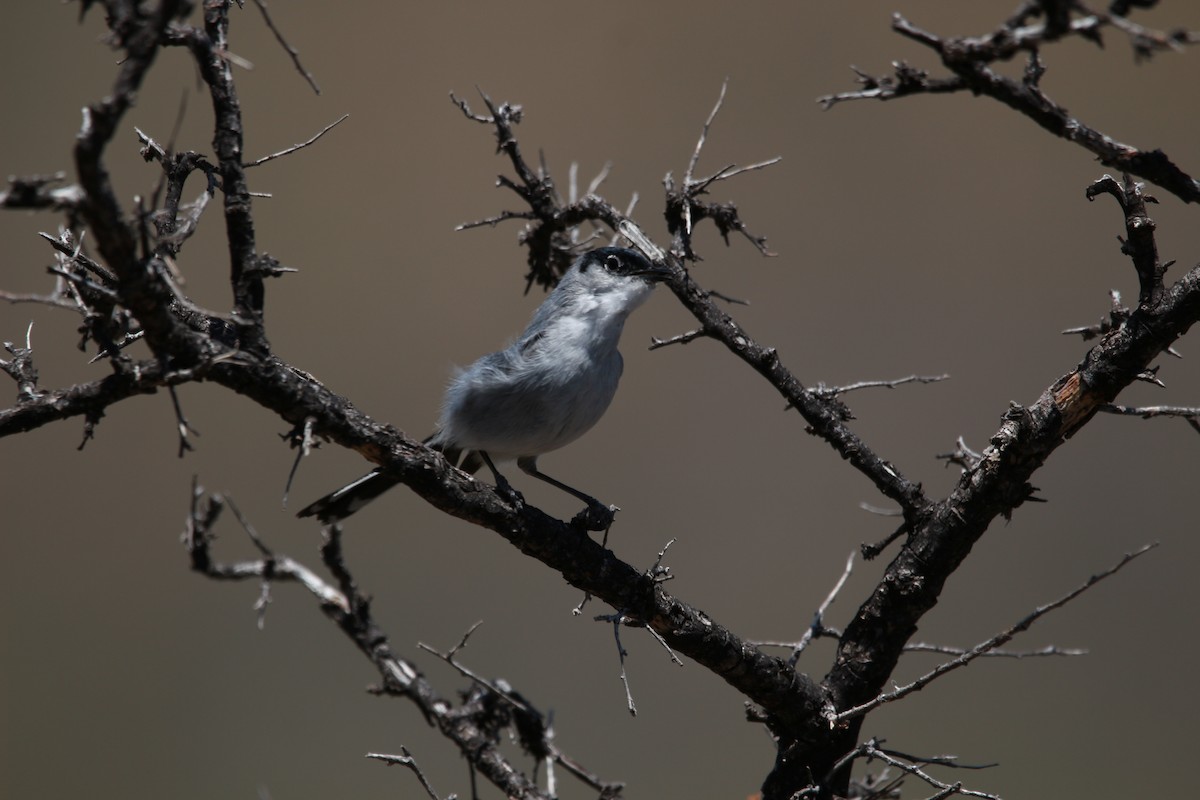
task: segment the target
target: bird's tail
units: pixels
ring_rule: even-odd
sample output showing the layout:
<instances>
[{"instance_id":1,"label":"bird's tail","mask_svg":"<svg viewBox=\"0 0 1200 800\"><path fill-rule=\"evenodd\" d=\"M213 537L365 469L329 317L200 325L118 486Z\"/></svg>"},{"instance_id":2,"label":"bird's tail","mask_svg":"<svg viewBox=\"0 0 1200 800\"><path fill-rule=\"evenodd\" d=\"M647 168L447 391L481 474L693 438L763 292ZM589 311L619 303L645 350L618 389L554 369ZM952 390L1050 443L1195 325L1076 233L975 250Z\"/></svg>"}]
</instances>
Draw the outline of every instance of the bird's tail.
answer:
<instances>
[{"instance_id":1,"label":"bird's tail","mask_svg":"<svg viewBox=\"0 0 1200 800\"><path fill-rule=\"evenodd\" d=\"M347 485L319 499L298 512L297 517L306 517L315 516L324 524L337 523L353 514L399 482L397 478L381 470L376 470Z\"/></svg>"},{"instance_id":2,"label":"bird's tail","mask_svg":"<svg viewBox=\"0 0 1200 800\"><path fill-rule=\"evenodd\" d=\"M381 469L377 469L355 481L315 501L298 512L297 517L317 517L323 524L334 524L347 518L388 490L399 483L399 479ZM484 463L477 451L465 451L436 441L436 434L422 442L430 447L443 453L448 462L473 475ZM457 464L462 457L462 465Z\"/></svg>"}]
</instances>

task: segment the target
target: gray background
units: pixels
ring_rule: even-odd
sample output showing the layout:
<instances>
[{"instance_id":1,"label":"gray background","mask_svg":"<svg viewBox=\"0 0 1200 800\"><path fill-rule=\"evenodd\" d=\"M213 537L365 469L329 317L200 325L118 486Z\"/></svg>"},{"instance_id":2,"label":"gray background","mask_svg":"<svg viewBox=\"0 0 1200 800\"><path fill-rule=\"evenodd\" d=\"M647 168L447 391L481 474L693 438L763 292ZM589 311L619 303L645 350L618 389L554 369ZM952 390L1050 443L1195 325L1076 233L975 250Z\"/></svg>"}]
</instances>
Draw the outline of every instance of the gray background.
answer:
<instances>
[{"instance_id":1,"label":"gray background","mask_svg":"<svg viewBox=\"0 0 1200 800\"><path fill-rule=\"evenodd\" d=\"M769 236L775 260L703 229L699 281L754 304L733 312L807 384L949 372L948 383L852 395L856 431L936 497L950 489L958 471L934 459L960 436L982 449L1010 401L1028 403L1080 359L1087 346L1058 332L1105 315L1110 287L1136 298L1134 271L1118 250L1121 217L1110 197L1088 204L1083 189L1105 171L1089 156L989 100L964 95L818 109L816 96L853 87L851 63L880 74L898 57L935 69L932 56L888 31L893 9L940 34L984 33L1016 3L902 3L374 4L272 3L273 15L324 89L314 98L251 6L234 14L232 49L255 65L237 73L251 158L303 140L345 112L352 117L317 146L252 172L259 247L302 272L268 285L268 328L275 350L375 416L420 437L430 432L450 365L467 362L518 332L542 295L524 295L516 224L456 234L454 225L518 205L493 179L507 169L487 128L466 121L446 98L451 89L478 105L473 86L527 108L518 135L531 156L540 148L563 189L573 159L585 184L610 159L609 197L620 204L639 191L638 219L662 242L661 177L681 174L724 77L731 83L699 171L783 155L780 166L717 187L714 200L736 200L753 231ZM277 550L314 561L318 530L279 508L290 459L278 418L215 386L182 388L198 451L178 460L170 401L164 393L113 407L81 454L78 419L0 442L0 797L422 797L412 775L363 760L364 752L412 749L441 793L470 794L465 768L408 706L365 694L375 675L298 587L277 586L264 632L255 629L256 584L216 585L188 572L180 541L191 478L231 494ZM902 750L1002 765L958 778L1005 796L1161 796L1193 782L1186 746L1194 741L1196 435L1182 421L1099 417L1035 476L1045 499L992 526L917 636L962 647L981 641L1147 541L1163 547L1037 626L1017 644L1087 647L1084 659L980 662L871 717L863 730ZM611 543L622 559L645 565L671 536L672 590L749 639L797 638L858 543L882 538L894 523L858 509L882 500L751 372L711 342L647 352L648 341L692 326L668 292L660 292L628 324L625 383L603 424L577 444L541 461L549 472L623 507ZM755 792L773 757L766 732L743 721L742 697L694 663L677 668L648 636L624 633L639 717L626 714L610 629L569 613L580 594L490 533L442 515L401 489L352 520L347 553L393 642L448 692L463 681L414 645L451 646L472 622L485 620L463 657L478 672L505 677L555 717L559 745L606 778L629 781L628 797L743 797ZM81 107L107 92L115 71L97 10L79 27L77 6L24 2L7 7L0 170L10 175L67 170ZM1134 66L1126 40L1110 31L1105 50L1074 40L1048 49L1044 89L1084 121L1138 147L1161 147L1195 173L1199 52ZM210 109L183 52L165 52L109 152L121 198L149 192L158 169L137 158L133 125L166 140L185 89L189 106L178 146L210 153ZM0 340L21 340L29 320L44 388L105 375L74 348L76 318L37 307L1 305ZM0 214L0 283L10 291L43 291L51 252L34 234L59 224L51 215ZM221 220L215 204L180 261L194 299L217 310L229 307ZM1168 390L1135 385L1122 400L1200 404L1195 335L1160 370ZM365 470L357 456L325 446L301 467L291 510ZM1159 249L1185 268L1200 250L1195 212L1160 191ZM874 583L884 563L859 564L829 620L840 625ZM1200 28L1200 7L1176 1L1139 21ZM564 517L577 510L565 495L519 478L528 500ZM231 518L216 549L225 558L251 553ZM937 662L923 655L904 659L896 679L911 679ZM820 677L833 651L822 641L802 666ZM563 796L589 796L569 782Z\"/></svg>"}]
</instances>

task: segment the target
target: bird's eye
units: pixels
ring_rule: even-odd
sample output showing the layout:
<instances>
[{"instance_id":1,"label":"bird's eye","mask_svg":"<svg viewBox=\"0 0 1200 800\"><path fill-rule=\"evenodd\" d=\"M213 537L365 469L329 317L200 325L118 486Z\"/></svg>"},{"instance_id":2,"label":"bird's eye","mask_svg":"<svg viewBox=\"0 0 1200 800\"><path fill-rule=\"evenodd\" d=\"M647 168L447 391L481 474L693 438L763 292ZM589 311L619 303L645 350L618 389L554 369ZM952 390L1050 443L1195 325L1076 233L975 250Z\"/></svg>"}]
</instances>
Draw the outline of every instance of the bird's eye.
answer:
<instances>
[{"instance_id":1,"label":"bird's eye","mask_svg":"<svg viewBox=\"0 0 1200 800\"><path fill-rule=\"evenodd\" d=\"M605 260L605 266L608 271L620 271L621 263L618 257L614 255L608 255Z\"/></svg>"}]
</instances>

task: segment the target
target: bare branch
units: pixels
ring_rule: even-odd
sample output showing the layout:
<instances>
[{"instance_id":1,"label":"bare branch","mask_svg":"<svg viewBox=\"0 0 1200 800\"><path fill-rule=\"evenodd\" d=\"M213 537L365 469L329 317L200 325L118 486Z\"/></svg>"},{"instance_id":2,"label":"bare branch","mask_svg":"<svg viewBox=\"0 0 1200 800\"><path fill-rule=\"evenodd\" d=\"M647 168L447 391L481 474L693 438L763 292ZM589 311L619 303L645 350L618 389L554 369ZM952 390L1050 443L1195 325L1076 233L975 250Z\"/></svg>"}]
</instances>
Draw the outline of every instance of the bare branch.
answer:
<instances>
[{"instance_id":1,"label":"bare branch","mask_svg":"<svg viewBox=\"0 0 1200 800\"><path fill-rule=\"evenodd\" d=\"M1141 407L1121 405L1111 403L1101 406L1099 410L1107 413L1132 416L1138 416L1144 419L1161 416L1178 417L1185 419L1193 429L1200 433L1200 407L1164 406L1145 406Z\"/></svg>"},{"instance_id":2,"label":"bare branch","mask_svg":"<svg viewBox=\"0 0 1200 800\"><path fill-rule=\"evenodd\" d=\"M343 114L340 118L326 126L320 131L308 140L255 160L244 165L247 168L252 168L297 151L313 144L335 127L347 119L350 114ZM255 0L255 2L261 5L261 0Z\"/></svg>"},{"instance_id":3,"label":"bare branch","mask_svg":"<svg viewBox=\"0 0 1200 800\"><path fill-rule=\"evenodd\" d=\"M613 615L597 616L595 621L607 621L612 623L615 643L618 651L620 666L620 678L625 690L628 710L632 716L636 717L637 709L631 691L627 675L625 660L628 654L620 641L620 629L622 622L626 619L625 615L617 613Z\"/></svg>"},{"instance_id":4,"label":"bare branch","mask_svg":"<svg viewBox=\"0 0 1200 800\"><path fill-rule=\"evenodd\" d=\"M406 747L402 746L401 751L403 755L391 755L375 753L364 754L366 758L379 760L388 765L401 765L413 771L428 795L435 800L440 800L427 778ZM457 795L451 794L445 800L453 800Z\"/></svg>"},{"instance_id":5,"label":"bare branch","mask_svg":"<svg viewBox=\"0 0 1200 800\"><path fill-rule=\"evenodd\" d=\"M996 649L1027 629L1042 616L1065 605L1102 580L1114 574L1133 560L1156 547L1158 543L1152 543L1126 555L1112 567L1090 577L1085 583L1051 603L1039 607L1006 630L981 643L952 661L946 662L910 683L878 696L872 701L829 715L831 724L862 716L880 705L897 700L922 689L935 679L953 670L966 665L986 652Z\"/></svg>"},{"instance_id":6,"label":"bare branch","mask_svg":"<svg viewBox=\"0 0 1200 800\"><path fill-rule=\"evenodd\" d=\"M1027 651L1015 651L1000 649L992 649L979 655L984 658L991 657L1017 659L1048 657L1071 657L1087 655L1088 650L1077 648L1061 648L1053 645L1049 645L1039 649ZM905 652L927 652L948 655L965 655L971 651L965 649L919 642L905 645Z\"/></svg>"},{"instance_id":7,"label":"bare branch","mask_svg":"<svg viewBox=\"0 0 1200 800\"><path fill-rule=\"evenodd\" d=\"M827 387L822 382L811 390L816 394L830 397L866 388L892 388L909 383L918 383L925 384L943 381L949 379L950 375L944 374L933 376L920 376L914 374L903 378L891 380L876 380L862 381L843 386Z\"/></svg>"},{"instance_id":8,"label":"bare branch","mask_svg":"<svg viewBox=\"0 0 1200 800\"><path fill-rule=\"evenodd\" d=\"M273 34L278 42L288 54L298 72L302 75L313 90L315 94L320 95L321 91L314 77L300 62L299 53L284 37L269 14L265 0L254 0L261 13L266 24Z\"/></svg>"},{"instance_id":9,"label":"bare branch","mask_svg":"<svg viewBox=\"0 0 1200 800\"><path fill-rule=\"evenodd\" d=\"M183 537L194 570L211 578L227 580L257 579L299 582L318 599L322 611L371 660L384 682L379 692L407 698L465 753L471 753L471 764L506 794L545 800L550 798L499 753L496 743L477 715L486 713L478 704L480 698L467 698L463 703L468 707L458 708L440 696L412 664L393 653L386 636L372 618L369 601L360 594L342 557L339 526L326 527L327 540L322 552L325 565L340 583L340 589L330 585L301 563L270 551L257 531L243 517L242 526L263 555L261 559L224 564L214 561L211 555L212 529L227 501L218 496L207 496L194 482L190 510Z\"/></svg>"},{"instance_id":10,"label":"bare branch","mask_svg":"<svg viewBox=\"0 0 1200 800\"><path fill-rule=\"evenodd\" d=\"M179 442L178 457L182 459L187 451L194 450L188 439L189 434L199 435L199 432L192 427L184 415L180 404L175 386L169 386L168 388L176 417Z\"/></svg>"},{"instance_id":11,"label":"bare branch","mask_svg":"<svg viewBox=\"0 0 1200 800\"><path fill-rule=\"evenodd\" d=\"M692 186L694 171L698 163L701 153L706 142L708 133L711 126L722 106L725 98L728 84L728 77L722 83L718 99L703 125L702 130L684 175L684 186ZM687 234L691 233L690 224L687 229Z\"/></svg>"},{"instance_id":12,"label":"bare branch","mask_svg":"<svg viewBox=\"0 0 1200 800\"><path fill-rule=\"evenodd\" d=\"M685 344L707 335L703 329L697 329L671 337L667 339L663 339L656 337L651 337L651 343L647 350L655 350L667 346L675 344Z\"/></svg>"},{"instance_id":13,"label":"bare branch","mask_svg":"<svg viewBox=\"0 0 1200 800\"><path fill-rule=\"evenodd\" d=\"M823 635L826 629L824 623L825 614L840 592L852 572L854 556L853 552L848 556L843 573L830 592L818 608L809 627L805 632L799 642L794 645L792 654L788 661L789 666L795 667L801 655L813 638Z\"/></svg>"},{"instance_id":14,"label":"bare branch","mask_svg":"<svg viewBox=\"0 0 1200 800\"><path fill-rule=\"evenodd\" d=\"M848 766L853 760L864 757L869 760L878 759L908 774L913 775L941 791L929 799L950 797L958 794L990 800L1000 800L999 796L983 792L963 788L961 782L948 784L934 778L919 767L917 763L972 769L986 768L995 765L985 765L971 766L958 764L953 756L941 756L924 759L907 756L897 757L894 751L885 750L880 747L881 740L872 738L847 754L837 762L831 772L835 773Z\"/></svg>"},{"instance_id":15,"label":"bare branch","mask_svg":"<svg viewBox=\"0 0 1200 800\"><path fill-rule=\"evenodd\" d=\"M968 91L995 99L1026 116L1051 133L1086 149L1106 165L1147 179L1189 202L1200 202L1200 183L1175 165L1162 150L1142 150L1109 137L1071 116L1064 107L1050 100L1037 85L1044 68L1037 57L1039 46L1055 36L1047 25L1008 27L980 37L943 38L920 28L896 13L891 27L898 33L935 51L953 75L935 79L903 62L896 62L894 77L875 78L857 71L862 90L824 96L818 100L826 110L845 100L864 99L886 100L916 94ZM1098 30L1105 25L1117 24L1113 15L1091 15L1070 21L1068 32L1098 41ZM1033 54L1023 82L1000 74L989 66L992 62L1010 59L1022 51ZM1197 41L1195 34L1159 35L1158 40L1172 47ZM1143 56L1153 52L1155 37L1135 38L1135 49ZM1133 31L1121 23L1122 30Z\"/></svg>"}]
</instances>

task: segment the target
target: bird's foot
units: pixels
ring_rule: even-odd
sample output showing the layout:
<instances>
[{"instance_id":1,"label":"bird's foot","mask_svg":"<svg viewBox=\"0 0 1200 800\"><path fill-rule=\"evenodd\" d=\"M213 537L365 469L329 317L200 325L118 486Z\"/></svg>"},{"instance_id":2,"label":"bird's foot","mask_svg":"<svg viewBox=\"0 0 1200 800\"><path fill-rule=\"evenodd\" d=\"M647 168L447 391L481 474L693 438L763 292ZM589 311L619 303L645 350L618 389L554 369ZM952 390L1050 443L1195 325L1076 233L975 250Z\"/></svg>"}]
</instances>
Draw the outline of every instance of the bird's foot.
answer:
<instances>
[{"instance_id":1,"label":"bird's foot","mask_svg":"<svg viewBox=\"0 0 1200 800\"><path fill-rule=\"evenodd\" d=\"M498 481L496 485L496 492L504 501L518 510L524 508L525 502L522 494L517 490L505 479L501 475L497 474Z\"/></svg>"},{"instance_id":2,"label":"bird's foot","mask_svg":"<svg viewBox=\"0 0 1200 800\"><path fill-rule=\"evenodd\" d=\"M585 531L607 532L613 523L616 513L621 509L614 505L603 505L599 501L591 500L586 507L574 516L571 521L572 526L580 528Z\"/></svg>"}]
</instances>

